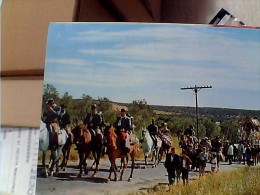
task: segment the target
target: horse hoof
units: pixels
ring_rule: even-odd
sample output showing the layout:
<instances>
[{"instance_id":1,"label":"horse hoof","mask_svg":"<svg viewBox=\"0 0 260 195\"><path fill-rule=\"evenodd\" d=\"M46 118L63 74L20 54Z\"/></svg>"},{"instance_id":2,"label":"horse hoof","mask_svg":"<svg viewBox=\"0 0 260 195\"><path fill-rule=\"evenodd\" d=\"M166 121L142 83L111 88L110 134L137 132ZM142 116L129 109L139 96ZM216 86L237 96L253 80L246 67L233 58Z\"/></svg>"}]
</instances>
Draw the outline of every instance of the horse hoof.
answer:
<instances>
[{"instance_id":1,"label":"horse hoof","mask_svg":"<svg viewBox=\"0 0 260 195\"><path fill-rule=\"evenodd\" d=\"M52 170L49 174L49 176L51 176L52 178L53 174L53 172Z\"/></svg>"},{"instance_id":2,"label":"horse hoof","mask_svg":"<svg viewBox=\"0 0 260 195\"><path fill-rule=\"evenodd\" d=\"M66 168L64 166L63 171L66 171Z\"/></svg>"},{"instance_id":3,"label":"horse hoof","mask_svg":"<svg viewBox=\"0 0 260 195\"><path fill-rule=\"evenodd\" d=\"M107 178L106 183L109 183L110 181L110 179L108 179Z\"/></svg>"},{"instance_id":4,"label":"horse hoof","mask_svg":"<svg viewBox=\"0 0 260 195\"><path fill-rule=\"evenodd\" d=\"M119 180L120 181L122 181L123 180L121 176Z\"/></svg>"},{"instance_id":5,"label":"horse hoof","mask_svg":"<svg viewBox=\"0 0 260 195\"><path fill-rule=\"evenodd\" d=\"M96 177L96 173L94 173L93 175L92 173L92 178Z\"/></svg>"},{"instance_id":6,"label":"horse hoof","mask_svg":"<svg viewBox=\"0 0 260 195\"><path fill-rule=\"evenodd\" d=\"M79 174L78 173L77 178L81 178L81 174Z\"/></svg>"},{"instance_id":7,"label":"horse hoof","mask_svg":"<svg viewBox=\"0 0 260 195\"><path fill-rule=\"evenodd\" d=\"M129 177L128 182L131 182L132 178L130 178Z\"/></svg>"}]
</instances>

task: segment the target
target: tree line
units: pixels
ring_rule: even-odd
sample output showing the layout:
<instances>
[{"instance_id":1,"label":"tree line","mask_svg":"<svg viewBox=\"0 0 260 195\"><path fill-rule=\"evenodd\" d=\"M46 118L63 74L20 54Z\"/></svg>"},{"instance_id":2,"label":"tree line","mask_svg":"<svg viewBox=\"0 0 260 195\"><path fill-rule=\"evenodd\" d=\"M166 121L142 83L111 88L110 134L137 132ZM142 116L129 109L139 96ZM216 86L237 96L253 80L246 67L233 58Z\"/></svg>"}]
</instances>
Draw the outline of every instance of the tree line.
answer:
<instances>
[{"instance_id":1,"label":"tree line","mask_svg":"<svg viewBox=\"0 0 260 195\"><path fill-rule=\"evenodd\" d=\"M49 98L54 98L58 105L63 104L67 106L67 110L71 116L72 128L77 125L83 122L85 117L91 111L90 109L91 105L95 103L98 107L98 111L101 111L104 117L105 123L113 125L119 113L120 106L127 105L128 114L134 117L134 123L136 132L139 136L141 128L146 127L150 124L152 118L155 118L158 126L162 123L166 122L167 123L172 135L175 136L179 133L184 131L190 124L196 125L196 120L194 115L188 115L180 113L176 114L176 112L158 112L158 108L161 106L157 106L155 112L154 106L149 105L145 99L141 100L134 100L130 103L126 104L122 104L118 103L119 106L117 108L113 107L114 103L106 97L99 97L98 99L94 99L89 95L85 94L84 93L80 99L74 99L73 96L66 92L64 94L60 94L54 85L48 84L44 85L42 108L42 113L46 112L46 103ZM234 118L227 118L221 121L221 123L217 123L216 119L210 115L204 114L200 114L199 121L199 132L198 136L201 138L206 136L207 137L212 138L218 135L225 139L236 141L238 135L239 123L242 120L243 116L239 116Z\"/></svg>"}]
</instances>

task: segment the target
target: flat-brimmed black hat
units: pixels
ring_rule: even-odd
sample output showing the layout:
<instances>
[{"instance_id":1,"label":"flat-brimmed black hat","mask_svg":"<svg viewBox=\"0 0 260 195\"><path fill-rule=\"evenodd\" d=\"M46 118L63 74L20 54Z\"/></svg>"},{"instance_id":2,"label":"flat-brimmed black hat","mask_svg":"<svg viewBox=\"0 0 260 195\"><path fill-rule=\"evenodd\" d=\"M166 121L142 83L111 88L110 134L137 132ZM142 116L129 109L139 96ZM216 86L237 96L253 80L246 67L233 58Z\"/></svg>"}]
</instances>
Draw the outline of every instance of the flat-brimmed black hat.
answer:
<instances>
[{"instance_id":1,"label":"flat-brimmed black hat","mask_svg":"<svg viewBox=\"0 0 260 195\"><path fill-rule=\"evenodd\" d=\"M47 102L46 103L46 104L50 104L56 101L54 101L54 98L53 98L48 98Z\"/></svg>"},{"instance_id":2,"label":"flat-brimmed black hat","mask_svg":"<svg viewBox=\"0 0 260 195\"><path fill-rule=\"evenodd\" d=\"M94 103L92 106L91 104L91 109L96 109L97 107L96 103L95 105Z\"/></svg>"}]
</instances>

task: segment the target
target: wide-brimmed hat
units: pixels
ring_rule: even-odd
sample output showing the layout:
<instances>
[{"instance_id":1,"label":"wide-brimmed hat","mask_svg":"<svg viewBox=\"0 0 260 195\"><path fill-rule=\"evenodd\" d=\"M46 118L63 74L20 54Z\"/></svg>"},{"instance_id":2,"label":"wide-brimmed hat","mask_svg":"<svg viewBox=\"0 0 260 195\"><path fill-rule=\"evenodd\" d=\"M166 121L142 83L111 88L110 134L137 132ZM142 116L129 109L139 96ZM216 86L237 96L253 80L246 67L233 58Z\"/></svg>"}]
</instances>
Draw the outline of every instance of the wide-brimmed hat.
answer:
<instances>
[{"instance_id":1,"label":"wide-brimmed hat","mask_svg":"<svg viewBox=\"0 0 260 195\"><path fill-rule=\"evenodd\" d=\"M96 103L95 105L94 103L92 106L91 104L91 109L96 109L97 107Z\"/></svg>"},{"instance_id":2,"label":"wide-brimmed hat","mask_svg":"<svg viewBox=\"0 0 260 195\"><path fill-rule=\"evenodd\" d=\"M54 98L53 98L48 98L47 102L46 103L46 104L50 104L56 101L54 101Z\"/></svg>"}]
</instances>

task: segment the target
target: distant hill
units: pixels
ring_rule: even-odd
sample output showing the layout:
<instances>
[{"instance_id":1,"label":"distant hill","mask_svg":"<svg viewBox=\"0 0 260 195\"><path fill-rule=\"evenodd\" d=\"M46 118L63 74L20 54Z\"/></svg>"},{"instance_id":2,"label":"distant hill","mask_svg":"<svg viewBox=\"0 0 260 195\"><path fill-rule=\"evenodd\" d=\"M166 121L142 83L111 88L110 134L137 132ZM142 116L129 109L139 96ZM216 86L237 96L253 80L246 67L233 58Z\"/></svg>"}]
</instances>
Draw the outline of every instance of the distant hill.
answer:
<instances>
[{"instance_id":1,"label":"distant hill","mask_svg":"<svg viewBox=\"0 0 260 195\"><path fill-rule=\"evenodd\" d=\"M220 120L219 121L230 118L230 119L235 118L239 116L244 116L255 117L260 118L260 110L251 110L239 109L223 108L203 107L199 107L199 115L203 115L208 116L212 118L216 121ZM159 114L166 115L179 116L190 117L194 117L196 114L195 107L174 106L151 105L150 105L149 105L154 111L156 114L161 115ZM113 102L113 105L122 106L126 106L126 107L131 103L125 103Z\"/></svg>"}]
</instances>

